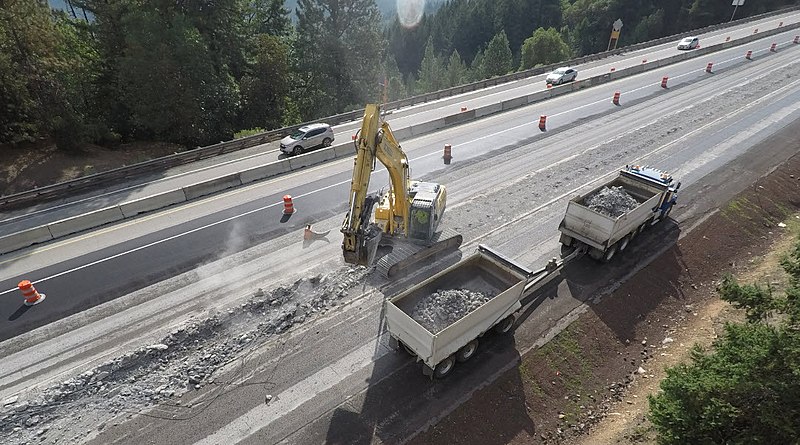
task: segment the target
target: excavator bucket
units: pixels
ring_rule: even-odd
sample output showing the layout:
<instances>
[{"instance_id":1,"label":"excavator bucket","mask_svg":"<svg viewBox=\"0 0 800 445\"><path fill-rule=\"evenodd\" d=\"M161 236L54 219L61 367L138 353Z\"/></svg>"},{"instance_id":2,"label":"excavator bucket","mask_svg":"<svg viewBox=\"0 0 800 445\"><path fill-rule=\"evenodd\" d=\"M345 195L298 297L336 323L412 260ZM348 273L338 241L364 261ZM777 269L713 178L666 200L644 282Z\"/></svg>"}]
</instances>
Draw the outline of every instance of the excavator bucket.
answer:
<instances>
[{"instance_id":1,"label":"excavator bucket","mask_svg":"<svg viewBox=\"0 0 800 445\"><path fill-rule=\"evenodd\" d=\"M374 264L376 258L377 250L381 241L383 233L381 229L374 225L370 225L365 232L363 236L358 237L359 243L354 251L343 250L345 263L367 266L370 266Z\"/></svg>"},{"instance_id":2,"label":"excavator bucket","mask_svg":"<svg viewBox=\"0 0 800 445\"><path fill-rule=\"evenodd\" d=\"M392 252L378 260L376 267L385 276L391 279L400 277L416 270L436 256L447 252L451 252L459 248L463 241L463 236L453 230L446 230L435 234L429 243L421 244L392 238Z\"/></svg>"}]
</instances>

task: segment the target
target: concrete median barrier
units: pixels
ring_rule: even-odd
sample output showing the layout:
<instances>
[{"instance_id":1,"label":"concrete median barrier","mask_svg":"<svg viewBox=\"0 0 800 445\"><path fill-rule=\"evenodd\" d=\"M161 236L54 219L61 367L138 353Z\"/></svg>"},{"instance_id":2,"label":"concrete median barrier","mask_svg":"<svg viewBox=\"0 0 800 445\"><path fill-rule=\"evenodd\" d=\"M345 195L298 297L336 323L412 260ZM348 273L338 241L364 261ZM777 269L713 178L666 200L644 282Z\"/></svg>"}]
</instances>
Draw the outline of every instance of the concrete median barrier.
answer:
<instances>
[{"instance_id":1,"label":"concrete median barrier","mask_svg":"<svg viewBox=\"0 0 800 445\"><path fill-rule=\"evenodd\" d=\"M412 136L411 127L404 127L397 130L393 129L393 133L398 141L402 141ZM353 148L353 143L348 143L349 147ZM340 152L337 148L337 158Z\"/></svg>"},{"instance_id":2,"label":"concrete median barrier","mask_svg":"<svg viewBox=\"0 0 800 445\"><path fill-rule=\"evenodd\" d=\"M351 157L355 156L355 147L353 143L344 144L335 147L335 158ZM402 141L403 138L399 137L395 132L395 136L398 140Z\"/></svg>"},{"instance_id":3,"label":"concrete median barrier","mask_svg":"<svg viewBox=\"0 0 800 445\"><path fill-rule=\"evenodd\" d=\"M509 110L524 106L528 104L527 96L523 96L501 102L502 110Z\"/></svg>"},{"instance_id":4,"label":"concrete median barrier","mask_svg":"<svg viewBox=\"0 0 800 445\"><path fill-rule=\"evenodd\" d=\"M462 123L470 121L475 119L476 113L474 109L471 110L460 112L456 114L445 116L444 121L444 126L456 125Z\"/></svg>"},{"instance_id":5,"label":"concrete median barrier","mask_svg":"<svg viewBox=\"0 0 800 445\"><path fill-rule=\"evenodd\" d=\"M187 200L191 200L242 185L242 182L239 173L235 173L183 187L184 192Z\"/></svg>"},{"instance_id":6,"label":"concrete median barrier","mask_svg":"<svg viewBox=\"0 0 800 445\"><path fill-rule=\"evenodd\" d=\"M53 239L51 232L47 226L40 226L34 228L28 229L0 237L0 254L11 252L20 249L39 243L49 241Z\"/></svg>"},{"instance_id":7,"label":"concrete median barrier","mask_svg":"<svg viewBox=\"0 0 800 445\"><path fill-rule=\"evenodd\" d=\"M330 148L317 150L303 155L289 158L289 162L291 170L295 170L310 166L316 165L323 162L334 159L335 155L334 150Z\"/></svg>"},{"instance_id":8,"label":"concrete median barrier","mask_svg":"<svg viewBox=\"0 0 800 445\"><path fill-rule=\"evenodd\" d=\"M441 128L445 127L444 119L439 118L435 120L420 124L412 126L411 131L412 136L418 136L426 134Z\"/></svg>"},{"instance_id":9,"label":"concrete median barrier","mask_svg":"<svg viewBox=\"0 0 800 445\"><path fill-rule=\"evenodd\" d=\"M502 103L496 103L490 105L481 107L474 110L476 118L491 115L498 112L502 111Z\"/></svg>"},{"instance_id":10,"label":"concrete median barrier","mask_svg":"<svg viewBox=\"0 0 800 445\"><path fill-rule=\"evenodd\" d=\"M291 171L290 161L287 159L277 161L256 167L239 172L240 179L242 184L246 184L252 182L280 175Z\"/></svg>"},{"instance_id":11,"label":"concrete median barrier","mask_svg":"<svg viewBox=\"0 0 800 445\"><path fill-rule=\"evenodd\" d=\"M124 216L119 206L114 206L80 215L51 223L47 226L54 239L97 227L124 219Z\"/></svg>"},{"instance_id":12,"label":"concrete median barrier","mask_svg":"<svg viewBox=\"0 0 800 445\"><path fill-rule=\"evenodd\" d=\"M186 197L183 189L178 189L127 202L121 203L119 207L124 217L129 218L141 213L147 212L163 208L186 201Z\"/></svg>"}]
</instances>

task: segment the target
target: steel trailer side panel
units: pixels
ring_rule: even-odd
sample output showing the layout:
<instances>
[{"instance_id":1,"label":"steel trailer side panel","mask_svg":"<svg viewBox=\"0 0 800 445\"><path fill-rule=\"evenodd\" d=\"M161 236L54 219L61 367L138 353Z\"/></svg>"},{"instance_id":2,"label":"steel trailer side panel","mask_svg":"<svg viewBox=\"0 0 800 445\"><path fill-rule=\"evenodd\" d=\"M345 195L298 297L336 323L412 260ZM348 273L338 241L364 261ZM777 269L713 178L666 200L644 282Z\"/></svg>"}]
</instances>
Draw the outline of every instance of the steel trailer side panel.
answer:
<instances>
[{"instance_id":1,"label":"steel trailer side panel","mask_svg":"<svg viewBox=\"0 0 800 445\"><path fill-rule=\"evenodd\" d=\"M393 336L414 351L421 358L431 357L434 340L434 335L427 330L400 309L387 301L385 308L385 316L387 331Z\"/></svg>"},{"instance_id":2,"label":"steel trailer side panel","mask_svg":"<svg viewBox=\"0 0 800 445\"><path fill-rule=\"evenodd\" d=\"M526 283L522 281L496 296L483 305L468 314L459 320L434 335L433 339L432 356L424 362L432 368L444 359L471 341L477 338L509 314L514 312L521 307L519 301Z\"/></svg>"},{"instance_id":3,"label":"steel trailer side panel","mask_svg":"<svg viewBox=\"0 0 800 445\"><path fill-rule=\"evenodd\" d=\"M605 247L605 243L609 238L614 229L615 222L613 218L599 213L575 201L569 201L562 226L573 234L567 234L586 242L591 245L594 244L601 249Z\"/></svg>"},{"instance_id":4,"label":"steel trailer side panel","mask_svg":"<svg viewBox=\"0 0 800 445\"><path fill-rule=\"evenodd\" d=\"M392 297L386 298L384 316L388 333L411 349L427 364L432 367L448 355L441 356L442 351L456 350L478 336L495 322L498 314L513 312L519 308L519 300L524 289L525 274L486 254L479 252ZM490 301L438 333L443 335L440 339L416 322L410 315L417 303L439 289L464 289L496 295ZM465 335L472 335L473 330L475 336L464 341ZM462 345L455 347L455 342L463 341Z\"/></svg>"}]
</instances>

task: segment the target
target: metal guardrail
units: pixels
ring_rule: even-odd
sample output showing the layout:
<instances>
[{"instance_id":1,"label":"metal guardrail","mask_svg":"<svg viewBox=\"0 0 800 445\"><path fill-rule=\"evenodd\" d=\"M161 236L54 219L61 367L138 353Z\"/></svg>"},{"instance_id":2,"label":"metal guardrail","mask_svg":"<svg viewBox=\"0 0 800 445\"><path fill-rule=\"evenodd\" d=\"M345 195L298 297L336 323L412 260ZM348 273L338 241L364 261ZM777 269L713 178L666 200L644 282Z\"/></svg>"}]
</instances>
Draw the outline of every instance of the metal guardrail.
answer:
<instances>
[{"instance_id":1,"label":"metal guardrail","mask_svg":"<svg viewBox=\"0 0 800 445\"><path fill-rule=\"evenodd\" d=\"M122 167L27 191L0 197L0 210L9 210L22 207L33 203L57 199L74 193L98 188L107 184L178 166L255 146L277 140L307 123L303 123L237 139L190 150L128 166ZM602 59L615 55L665 43L690 35L709 32L800 9L800 5L780 10L727 22L631 45L613 50L580 57L566 61L534 68L442 90L390 102L384 105L384 109L391 110L462 94L542 74L560 66L575 65ZM355 120L363 115L364 109L360 109L316 120L336 125Z\"/></svg>"}]
</instances>

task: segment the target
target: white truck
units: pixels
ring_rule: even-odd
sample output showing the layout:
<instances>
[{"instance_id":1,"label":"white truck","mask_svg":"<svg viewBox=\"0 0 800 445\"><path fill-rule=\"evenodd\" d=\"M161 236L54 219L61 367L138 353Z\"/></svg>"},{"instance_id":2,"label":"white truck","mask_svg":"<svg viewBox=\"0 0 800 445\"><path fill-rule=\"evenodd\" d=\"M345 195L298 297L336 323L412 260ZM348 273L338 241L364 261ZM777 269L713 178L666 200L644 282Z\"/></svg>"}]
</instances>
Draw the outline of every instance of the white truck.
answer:
<instances>
[{"instance_id":1,"label":"white truck","mask_svg":"<svg viewBox=\"0 0 800 445\"><path fill-rule=\"evenodd\" d=\"M634 237L651 225L665 219L677 201L677 193L681 183L673 184L673 176L654 168L635 165L626 167L612 180L583 195L574 198L569 201L565 215L559 227L561 234L560 241L564 249L585 248L590 256L596 260L609 261L618 253L624 251ZM613 217L592 209L586 203L587 198L592 196L605 187L620 187L639 203L636 207L616 217Z\"/></svg>"},{"instance_id":2,"label":"white truck","mask_svg":"<svg viewBox=\"0 0 800 445\"><path fill-rule=\"evenodd\" d=\"M577 250L562 260L553 259L543 268L537 271L530 270L486 246L481 245L474 254L385 301L384 319L387 330L390 335L390 345L396 349L404 349L424 364L423 371L426 375L441 378L449 374L457 362L463 362L471 358L477 350L479 337L493 329L500 334L510 332L515 320L515 314L522 306L520 300L556 274L564 264L582 253ZM493 296L486 302L453 323L436 332L432 332L416 321L412 316L413 309L421 300L442 289L457 289L471 291Z\"/></svg>"}]
</instances>

